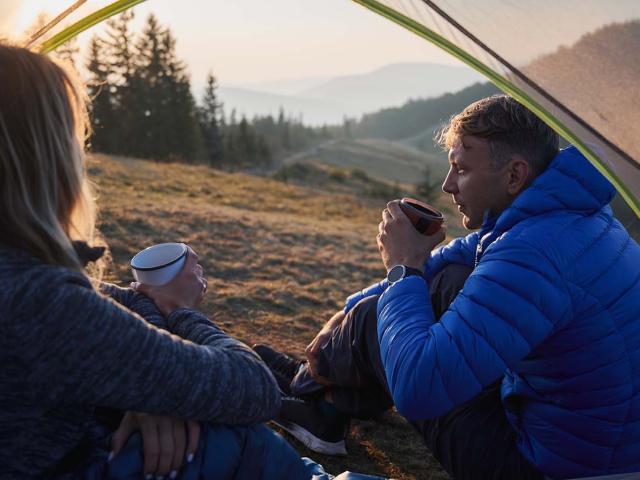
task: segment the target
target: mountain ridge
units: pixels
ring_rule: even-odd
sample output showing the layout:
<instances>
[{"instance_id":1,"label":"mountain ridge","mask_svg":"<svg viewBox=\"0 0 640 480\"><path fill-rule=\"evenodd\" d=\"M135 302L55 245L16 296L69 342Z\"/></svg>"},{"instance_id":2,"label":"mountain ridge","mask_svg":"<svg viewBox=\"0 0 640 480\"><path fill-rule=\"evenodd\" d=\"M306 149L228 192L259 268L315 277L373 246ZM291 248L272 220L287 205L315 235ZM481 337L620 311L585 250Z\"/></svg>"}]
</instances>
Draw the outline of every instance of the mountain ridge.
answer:
<instances>
[{"instance_id":1,"label":"mountain ridge","mask_svg":"<svg viewBox=\"0 0 640 480\"><path fill-rule=\"evenodd\" d=\"M386 64L372 71L360 74L339 76L294 94L273 93L278 92L293 91L292 85L306 83L304 78L299 79L283 80L280 84L271 82L266 84L271 91L259 91L260 84L244 85L221 85L219 89L220 100L224 103L227 112L234 108L240 114L248 116L276 114L281 107L288 113L296 117L302 114L306 123L316 125L341 123L345 117L356 118L368 112L372 112L385 107L398 106L413 98L429 98L470 85L479 78L478 74L464 67L429 63L407 63ZM282 86L290 81L289 86Z\"/></svg>"}]
</instances>

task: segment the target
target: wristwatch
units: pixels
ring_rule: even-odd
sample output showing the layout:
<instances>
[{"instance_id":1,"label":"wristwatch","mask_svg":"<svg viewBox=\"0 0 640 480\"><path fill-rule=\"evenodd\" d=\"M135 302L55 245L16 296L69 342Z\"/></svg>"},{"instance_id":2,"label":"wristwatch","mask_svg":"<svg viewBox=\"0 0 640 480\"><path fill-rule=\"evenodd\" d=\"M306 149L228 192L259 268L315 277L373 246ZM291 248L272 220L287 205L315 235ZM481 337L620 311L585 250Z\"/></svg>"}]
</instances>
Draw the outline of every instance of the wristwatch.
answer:
<instances>
[{"instance_id":1,"label":"wristwatch","mask_svg":"<svg viewBox=\"0 0 640 480\"><path fill-rule=\"evenodd\" d=\"M389 284L393 284L400 280L409 276L418 276L422 277L424 275L420 270L402 265L396 265L388 271L387 278Z\"/></svg>"}]
</instances>

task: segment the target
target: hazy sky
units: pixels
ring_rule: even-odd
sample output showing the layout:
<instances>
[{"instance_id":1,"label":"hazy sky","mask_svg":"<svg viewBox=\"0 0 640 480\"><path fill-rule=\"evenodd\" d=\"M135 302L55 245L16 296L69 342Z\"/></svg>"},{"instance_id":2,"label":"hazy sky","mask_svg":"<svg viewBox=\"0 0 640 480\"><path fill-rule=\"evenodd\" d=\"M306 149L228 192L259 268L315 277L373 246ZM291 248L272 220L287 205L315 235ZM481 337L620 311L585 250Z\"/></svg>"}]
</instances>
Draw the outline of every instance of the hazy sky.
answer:
<instances>
[{"instance_id":1,"label":"hazy sky","mask_svg":"<svg viewBox=\"0 0 640 480\"><path fill-rule=\"evenodd\" d=\"M214 70L223 84L261 82L286 78L294 78L362 73L386 64L411 61L456 64L456 60L404 29L349 0L150 0L134 8L139 23L153 11L162 24L170 27L178 39L177 52L188 64L194 80L204 78L209 69ZM71 0L0 0L0 29L16 32L24 31L33 21L38 11L45 10L55 14L71 4ZM92 1L90 5L105 5L107 1ZM89 35L84 34L80 39L83 44ZM94 27L93 32L99 32L101 27Z\"/></svg>"},{"instance_id":2,"label":"hazy sky","mask_svg":"<svg viewBox=\"0 0 640 480\"><path fill-rule=\"evenodd\" d=\"M456 60L414 34L349 0L150 0L134 8L139 26L150 12L155 12L161 23L170 27L178 39L177 48L179 56L188 63L195 83L202 80L210 68L214 71L222 84L267 82L273 80L320 76L324 77L365 72L390 63L407 62L428 62L457 64ZM552 0L483 0L479 1L453 0L441 3L454 18L512 60L525 62L542 53L552 51L559 45L570 45L586 32L610 22L640 17L640 0L564 0L560 2ZM31 24L40 10L55 14L72 4L74 0L0 0L0 31L22 32ZM430 24L435 17L440 31L451 31L419 0L382 0L403 12ZM108 4L110 0L88 0L86 9L91 9ZM86 43L89 33L81 36L81 43ZM91 32L99 32L103 27L97 26Z\"/></svg>"}]
</instances>

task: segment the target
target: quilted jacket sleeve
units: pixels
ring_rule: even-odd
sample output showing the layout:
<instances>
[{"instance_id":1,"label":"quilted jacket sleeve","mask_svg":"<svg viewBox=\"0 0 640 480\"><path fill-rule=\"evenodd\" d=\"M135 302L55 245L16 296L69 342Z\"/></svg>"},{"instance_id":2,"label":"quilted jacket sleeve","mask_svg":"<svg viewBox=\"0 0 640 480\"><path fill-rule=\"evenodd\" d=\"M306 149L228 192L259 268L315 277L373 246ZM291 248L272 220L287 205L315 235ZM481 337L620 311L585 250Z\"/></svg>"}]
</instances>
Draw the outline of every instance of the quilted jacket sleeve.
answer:
<instances>
[{"instance_id":1,"label":"quilted jacket sleeve","mask_svg":"<svg viewBox=\"0 0 640 480\"><path fill-rule=\"evenodd\" d=\"M453 240L448 244L433 251L425 266L425 270L424 277L429 280L449 264L460 264L474 267L476 250L479 235L478 232L474 232L464 237L459 237Z\"/></svg>"},{"instance_id":2,"label":"quilted jacket sleeve","mask_svg":"<svg viewBox=\"0 0 640 480\"><path fill-rule=\"evenodd\" d=\"M477 395L481 389L499 379L505 370L513 367L553 331L554 327L570 316L571 300L561 275L544 255L534 248L523 243L513 243L507 246L497 246L487 251L446 313L435 324L426 281L418 277L409 277L394 284L385 291L378 303L378 331L381 355L388 383L398 411L411 420L424 419L440 416Z\"/></svg>"},{"instance_id":3,"label":"quilted jacket sleeve","mask_svg":"<svg viewBox=\"0 0 640 480\"><path fill-rule=\"evenodd\" d=\"M367 297L374 295L379 295L388 287L388 282L386 278L382 280L369 286L364 289L349 296L346 300L344 310L345 314L349 312L359 301Z\"/></svg>"},{"instance_id":4,"label":"quilted jacket sleeve","mask_svg":"<svg viewBox=\"0 0 640 480\"><path fill-rule=\"evenodd\" d=\"M472 267L474 263L476 247L478 242L478 233L475 232L467 236L456 238L447 245L435 250L425 264L424 269L425 273L424 276L426 280L429 280L447 265L453 263L464 264ZM369 296L382 294L388 286L388 282L385 278L348 297L345 303L344 312L347 313L361 300Z\"/></svg>"}]
</instances>

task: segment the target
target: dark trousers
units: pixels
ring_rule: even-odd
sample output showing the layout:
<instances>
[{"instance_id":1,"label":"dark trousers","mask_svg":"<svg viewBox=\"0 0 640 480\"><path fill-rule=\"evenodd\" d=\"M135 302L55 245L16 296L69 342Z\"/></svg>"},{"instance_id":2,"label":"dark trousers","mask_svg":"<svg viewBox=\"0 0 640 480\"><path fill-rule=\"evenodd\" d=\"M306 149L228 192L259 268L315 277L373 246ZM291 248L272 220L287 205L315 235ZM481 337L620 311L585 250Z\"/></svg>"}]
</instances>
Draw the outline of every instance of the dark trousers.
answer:
<instances>
[{"instance_id":1,"label":"dark trousers","mask_svg":"<svg viewBox=\"0 0 640 480\"><path fill-rule=\"evenodd\" d=\"M412 422L435 457L454 479L543 479L544 475L535 470L520 453L516 445L517 438L506 417L500 398L500 381L484 389L474 399L435 419ZM377 333L377 296L372 296L364 299L351 310L340 327L335 330L330 341L322 348L318 373L331 381L331 398L338 411L357 418L369 418L378 416L393 405L380 355ZM451 265L435 276L430 285L430 296L436 318L440 318L460 290L471 271L470 267ZM300 396L321 388L312 379L304 367L291 383L292 393Z\"/></svg>"}]
</instances>

